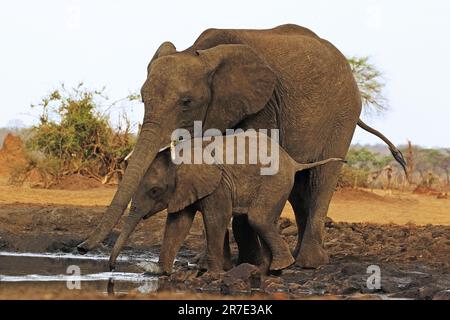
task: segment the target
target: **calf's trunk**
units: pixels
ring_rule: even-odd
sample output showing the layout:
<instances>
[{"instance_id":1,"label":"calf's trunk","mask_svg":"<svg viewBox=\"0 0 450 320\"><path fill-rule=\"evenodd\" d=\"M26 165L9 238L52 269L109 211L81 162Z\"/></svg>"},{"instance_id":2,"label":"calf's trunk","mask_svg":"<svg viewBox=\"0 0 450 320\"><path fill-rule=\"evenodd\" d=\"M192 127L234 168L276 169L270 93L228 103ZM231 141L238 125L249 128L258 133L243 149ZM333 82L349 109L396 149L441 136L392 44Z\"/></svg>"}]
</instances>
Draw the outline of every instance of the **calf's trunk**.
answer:
<instances>
[{"instance_id":1,"label":"calf's trunk","mask_svg":"<svg viewBox=\"0 0 450 320\"><path fill-rule=\"evenodd\" d=\"M118 256L126 243L130 235L134 230L141 219L141 215L136 212L136 211L132 210L125 220L123 228L115 244L110 257L109 261L109 265L110 271L114 271L116 265L116 261Z\"/></svg>"}]
</instances>

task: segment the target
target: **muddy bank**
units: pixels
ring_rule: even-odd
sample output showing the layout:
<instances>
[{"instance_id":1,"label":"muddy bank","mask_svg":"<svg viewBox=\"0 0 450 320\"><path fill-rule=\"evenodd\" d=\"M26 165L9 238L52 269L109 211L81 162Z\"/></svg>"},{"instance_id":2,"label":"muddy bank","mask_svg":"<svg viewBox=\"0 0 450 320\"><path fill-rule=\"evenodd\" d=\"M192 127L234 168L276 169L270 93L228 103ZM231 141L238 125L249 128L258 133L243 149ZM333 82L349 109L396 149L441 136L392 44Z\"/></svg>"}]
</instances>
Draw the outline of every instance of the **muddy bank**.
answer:
<instances>
[{"instance_id":1,"label":"muddy bank","mask_svg":"<svg viewBox=\"0 0 450 320\"><path fill-rule=\"evenodd\" d=\"M159 292L182 290L195 294L202 293L225 295L278 295L283 298L301 298L326 295L356 297L362 294L379 294L370 298L390 297L397 298L428 299L448 296L450 285L450 226L382 225L354 223L337 223L327 220L325 244L331 259L331 263L316 270L304 270L293 266L286 270L279 276L264 277L246 274L232 277L240 280L235 282L225 281L226 275L211 276L198 274L194 267L187 264L202 248L203 244L201 219L197 217L182 250L175 268L176 272L172 276L159 278ZM16 204L0 207L0 251L27 252L58 252L75 253L74 248L97 225L105 207L47 206L35 206ZM125 250L125 254L158 254L165 221L165 214L159 214L140 224ZM381 268L381 288L377 290L367 289L367 267L374 264ZM282 219L280 226L281 232L292 248L296 245L296 229L290 220ZM117 234L115 231L109 238L103 247L98 249L97 253L107 254ZM232 240L232 249L236 256L236 247Z\"/></svg>"}]
</instances>

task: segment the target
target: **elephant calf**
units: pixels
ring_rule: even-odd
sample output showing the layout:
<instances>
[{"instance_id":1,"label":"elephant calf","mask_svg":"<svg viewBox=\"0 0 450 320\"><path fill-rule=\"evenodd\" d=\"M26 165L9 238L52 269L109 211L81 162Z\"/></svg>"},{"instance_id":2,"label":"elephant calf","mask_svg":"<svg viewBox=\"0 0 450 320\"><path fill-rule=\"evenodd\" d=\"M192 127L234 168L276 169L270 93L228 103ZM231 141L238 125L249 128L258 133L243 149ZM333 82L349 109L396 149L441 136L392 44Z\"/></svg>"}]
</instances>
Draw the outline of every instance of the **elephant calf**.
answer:
<instances>
[{"instance_id":1,"label":"elephant calf","mask_svg":"<svg viewBox=\"0 0 450 320\"><path fill-rule=\"evenodd\" d=\"M224 243L228 225L233 215L247 215L249 223L258 234L264 247L271 251L270 270L280 270L292 264L294 260L287 244L278 233L277 222L293 186L296 172L325 164L332 161L343 161L342 159L334 158L307 164L296 163L276 142L265 135L254 131L222 137L228 139L245 139L245 150L240 153L235 147L229 148L230 144L215 140L215 148L212 152L211 145L199 138L183 142L183 144L189 143L188 152L194 153L199 150L203 156L205 151L214 159L212 163L190 164L175 164L172 157L174 149L161 151L147 171L132 201L132 206L121 233L113 249L110 259L110 269L114 269L117 257L129 236L141 219L147 218L164 209L168 210L168 218L159 262L162 273L170 273L174 259L191 226L196 211L202 212L206 233L207 246L206 253L206 263L209 271L223 271L224 265ZM261 170L265 165L250 160L262 140L265 140L266 154L278 155L278 173L271 175L262 175ZM242 152L246 153L245 161L242 162ZM230 152L232 160L229 164ZM241 156L241 162L236 160Z\"/></svg>"}]
</instances>

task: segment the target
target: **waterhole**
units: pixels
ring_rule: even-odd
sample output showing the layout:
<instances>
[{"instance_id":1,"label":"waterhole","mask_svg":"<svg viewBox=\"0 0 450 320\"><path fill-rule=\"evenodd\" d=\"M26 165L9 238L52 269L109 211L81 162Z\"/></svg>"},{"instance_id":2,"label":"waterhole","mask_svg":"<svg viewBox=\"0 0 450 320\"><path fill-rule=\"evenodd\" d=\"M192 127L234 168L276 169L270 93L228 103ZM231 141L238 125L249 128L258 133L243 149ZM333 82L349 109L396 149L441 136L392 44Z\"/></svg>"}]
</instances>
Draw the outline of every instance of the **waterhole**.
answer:
<instances>
[{"instance_id":1,"label":"waterhole","mask_svg":"<svg viewBox=\"0 0 450 320\"><path fill-rule=\"evenodd\" d=\"M145 293L155 292L158 288L158 277L143 272L142 264L151 265L158 260L156 256L150 254L146 255L121 255L117 262L116 271L108 273L108 256L98 255L89 255L83 256L64 253L46 253L40 254L28 253L0 252L0 291L35 290L53 292L63 292L74 293L78 290L107 294L124 294L134 291Z\"/></svg>"}]
</instances>

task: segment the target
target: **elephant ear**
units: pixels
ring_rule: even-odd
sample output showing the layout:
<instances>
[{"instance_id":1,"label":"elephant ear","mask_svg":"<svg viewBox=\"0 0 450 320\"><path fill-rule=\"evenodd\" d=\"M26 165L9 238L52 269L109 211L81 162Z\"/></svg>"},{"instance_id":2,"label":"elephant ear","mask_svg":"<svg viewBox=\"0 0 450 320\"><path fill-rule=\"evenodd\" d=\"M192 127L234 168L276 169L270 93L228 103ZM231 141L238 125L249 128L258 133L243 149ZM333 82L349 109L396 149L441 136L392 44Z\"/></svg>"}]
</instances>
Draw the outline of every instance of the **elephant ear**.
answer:
<instances>
[{"instance_id":1,"label":"elephant ear","mask_svg":"<svg viewBox=\"0 0 450 320\"><path fill-rule=\"evenodd\" d=\"M206 128L216 128L223 131L228 128L233 128L243 119L262 110L272 95L275 88L277 78L275 74L264 60L259 57L249 46L238 44L229 44L225 45L221 45L205 50L198 50L197 53L204 61L211 75L211 90L212 94L211 101L206 119Z\"/></svg>"},{"instance_id":2,"label":"elephant ear","mask_svg":"<svg viewBox=\"0 0 450 320\"><path fill-rule=\"evenodd\" d=\"M147 72L150 73L151 66L153 62L154 61L159 58L165 56L177 53L176 47L170 42L168 41L162 43L155 53L147 67Z\"/></svg>"},{"instance_id":3,"label":"elephant ear","mask_svg":"<svg viewBox=\"0 0 450 320\"><path fill-rule=\"evenodd\" d=\"M217 166L213 164L210 165L206 164L189 164L191 165L181 164L176 168L176 175L175 190L172 197L169 201L167 211L170 213L177 212L187 207L197 201L207 196L216 190L219 185L222 178L222 170Z\"/></svg>"}]
</instances>

